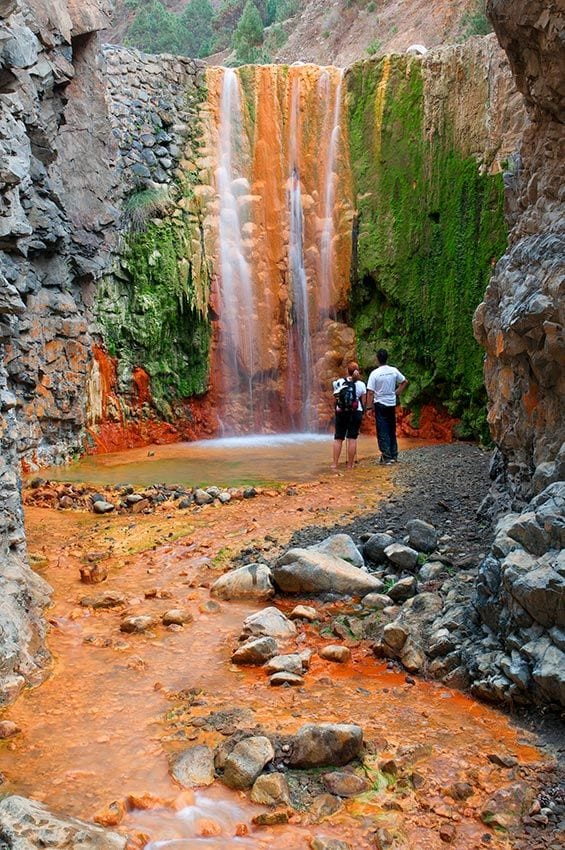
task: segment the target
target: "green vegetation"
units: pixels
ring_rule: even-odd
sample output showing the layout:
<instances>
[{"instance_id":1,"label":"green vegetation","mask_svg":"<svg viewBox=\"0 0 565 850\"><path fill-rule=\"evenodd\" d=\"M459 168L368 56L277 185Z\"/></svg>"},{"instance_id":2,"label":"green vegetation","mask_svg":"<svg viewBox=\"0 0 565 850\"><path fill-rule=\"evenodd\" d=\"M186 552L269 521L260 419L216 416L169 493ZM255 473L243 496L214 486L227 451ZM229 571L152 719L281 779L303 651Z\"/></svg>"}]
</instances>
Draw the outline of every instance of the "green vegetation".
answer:
<instances>
[{"instance_id":1,"label":"green vegetation","mask_svg":"<svg viewBox=\"0 0 565 850\"><path fill-rule=\"evenodd\" d=\"M475 0L474 8L465 12L461 20L461 40L465 40L475 35L485 35L492 32L492 26L486 15L486 4L485 0Z\"/></svg>"},{"instance_id":2,"label":"green vegetation","mask_svg":"<svg viewBox=\"0 0 565 850\"><path fill-rule=\"evenodd\" d=\"M150 376L152 396L161 416L171 418L171 402L205 393L208 387L209 354L211 329L208 313L210 274L204 251L201 216L193 191L199 175L194 171L186 173L182 179L167 189L135 189L124 204L124 221L126 228L119 267L99 284L95 310L104 343L110 354L118 358L119 380L128 386L133 368L141 365ZM199 131L196 123L193 130L196 135Z\"/></svg>"},{"instance_id":3,"label":"green vegetation","mask_svg":"<svg viewBox=\"0 0 565 850\"><path fill-rule=\"evenodd\" d=\"M486 436L485 397L482 369L483 353L472 334L471 317L482 298L495 261L504 252L507 235L504 221L502 176L482 175L475 159L463 156L453 143L449 127L427 139L423 124L423 82L420 62L398 56L393 63L384 101L381 134L377 130L376 101L385 61L355 65L348 75L350 106L350 148L359 214L351 309L359 347L359 359L365 369L374 364L374 352L384 345L411 381L404 399L414 409L429 401L442 402L450 413L462 419L461 436Z\"/></svg>"},{"instance_id":4,"label":"green vegetation","mask_svg":"<svg viewBox=\"0 0 565 850\"><path fill-rule=\"evenodd\" d=\"M233 36L233 45L235 49L236 64L253 64L261 61L263 57L262 52L262 47L264 39L264 28L262 19L253 0L247 0L246 4Z\"/></svg>"},{"instance_id":5,"label":"green vegetation","mask_svg":"<svg viewBox=\"0 0 565 850\"><path fill-rule=\"evenodd\" d=\"M127 7L137 12L125 36L125 44L150 53L168 53L198 57L205 57L215 52L232 48L236 54L236 64L269 62L270 53L280 47L286 39L287 35L282 23L296 14L300 7L300 0L225 0L215 12L210 0L189 0L180 13L176 14L168 10L161 0L124 0Z\"/></svg>"},{"instance_id":6,"label":"green vegetation","mask_svg":"<svg viewBox=\"0 0 565 850\"><path fill-rule=\"evenodd\" d=\"M368 55L372 56L378 54L382 47L381 41L377 37L370 42L367 48Z\"/></svg>"}]
</instances>

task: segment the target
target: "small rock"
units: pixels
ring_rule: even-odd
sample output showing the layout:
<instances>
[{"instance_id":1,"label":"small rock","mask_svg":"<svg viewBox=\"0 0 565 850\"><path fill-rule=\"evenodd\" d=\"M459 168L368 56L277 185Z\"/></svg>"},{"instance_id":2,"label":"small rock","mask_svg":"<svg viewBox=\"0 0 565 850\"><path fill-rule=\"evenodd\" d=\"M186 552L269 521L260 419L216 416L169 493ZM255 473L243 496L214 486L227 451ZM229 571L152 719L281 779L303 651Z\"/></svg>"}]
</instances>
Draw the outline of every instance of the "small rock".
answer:
<instances>
[{"instance_id":1,"label":"small rock","mask_svg":"<svg viewBox=\"0 0 565 850\"><path fill-rule=\"evenodd\" d=\"M96 500L93 504L93 511L98 514L106 514L111 512L115 510L115 505L104 500Z\"/></svg>"},{"instance_id":2,"label":"small rock","mask_svg":"<svg viewBox=\"0 0 565 850\"><path fill-rule=\"evenodd\" d=\"M15 722L8 720L0 720L0 741L14 736L21 732L21 730Z\"/></svg>"},{"instance_id":3,"label":"small rock","mask_svg":"<svg viewBox=\"0 0 565 850\"><path fill-rule=\"evenodd\" d=\"M270 826L284 824L289 822L290 814L288 810L284 809L271 812L267 812L256 815L252 819L253 824L257 826Z\"/></svg>"},{"instance_id":4,"label":"small rock","mask_svg":"<svg viewBox=\"0 0 565 850\"><path fill-rule=\"evenodd\" d=\"M328 645L319 651L320 658L338 663L345 663L351 660L351 652L348 647L340 645Z\"/></svg>"},{"instance_id":5,"label":"small rock","mask_svg":"<svg viewBox=\"0 0 565 850\"><path fill-rule=\"evenodd\" d=\"M289 620L295 620L300 619L305 620L312 622L318 619L319 615L316 609L312 607L303 605L297 605L292 611L289 615Z\"/></svg>"},{"instance_id":6,"label":"small rock","mask_svg":"<svg viewBox=\"0 0 565 850\"><path fill-rule=\"evenodd\" d=\"M63 495L59 500L59 506L64 509L72 508L73 506L73 501L71 497L67 495Z\"/></svg>"},{"instance_id":7,"label":"small rock","mask_svg":"<svg viewBox=\"0 0 565 850\"><path fill-rule=\"evenodd\" d=\"M275 757L274 749L270 740L263 736L254 736L245 739L236 744L225 760L222 781L229 787L239 790L244 790L250 788L266 766Z\"/></svg>"},{"instance_id":8,"label":"small rock","mask_svg":"<svg viewBox=\"0 0 565 850\"><path fill-rule=\"evenodd\" d=\"M341 799L328 793L323 793L315 796L309 807L309 811L310 815L315 822L320 821L336 813L342 806Z\"/></svg>"},{"instance_id":9,"label":"small rock","mask_svg":"<svg viewBox=\"0 0 565 850\"><path fill-rule=\"evenodd\" d=\"M430 524L418 519L408 521L407 526L409 544L412 548L420 552L431 553L437 548L439 535L435 528Z\"/></svg>"},{"instance_id":10,"label":"small rock","mask_svg":"<svg viewBox=\"0 0 565 850\"><path fill-rule=\"evenodd\" d=\"M272 806L281 805L290 805L289 787L285 776L281 773L275 772L276 773L264 774L256 779L251 792L251 799L255 804Z\"/></svg>"},{"instance_id":11,"label":"small rock","mask_svg":"<svg viewBox=\"0 0 565 850\"><path fill-rule=\"evenodd\" d=\"M157 621L154 617L147 615L138 615L136 616L130 616L125 618L120 625L120 631L128 633L141 633L157 625Z\"/></svg>"},{"instance_id":12,"label":"small rock","mask_svg":"<svg viewBox=\"0 0 565 850\"><path fill-rule=\"evenodd\" d=\"M300 655L296 653L293 654L274 656L267 664L265 669L269 675L281 672L295 673L299 674L302 673L303 667L303 661Z\"/></svg>"},{"instance_id":13,"label":"small rock","mask_svg":"<svg viewBox=\"0 0 565 850\"><path fill-rule=\"evenodd\" d=\"M140 494L135 493L127 494L125 500L128 505L132 505L136 504L145 498Z\"/></svg>"},{"instance_id":14,"label":"small rock","mask_svg":"<svg viewBox=\"0 0 565 850\"><path fill-rule=\"evenodd\" d=\"M201 613L206 614L213 614L221 612L221 606L216 601L212 600L208 600L200 604L199 609Z\"/></svg>"},{"instance_id":15,"label":"small rock","mask_svg":"<svg viewBox=\"0 0 565 850\"><path fill-rule=\"evenodd\" d=\"M492 753L487 755L488 761L498 766L505 768L512 768L518 764L518 760L516 757L509 755L496 753Z\"/></svg>"},{"instance_id":16,"label":"small rock","mask_svg":"<svg viewBox=\"0 0 565 850\"><path fill-rule=\"evenodd\" d=\"M296 636L296 627L284 614L274 607L269 607L246 618L243 625L242 636L267 636L284 639Z\"/></svg>"},{"instance_id":17,"label":"small rock","mask_svg":"<svg viewBox=\"0 0 565 850\"><path fill-rule=\"evenodd\" d=\"M223 491L218 495L219 500L222 504L226 504L230 502L232 498L231 494L227 491Z\"/></svg>"},{"instance_id":18,"label":"small rock","mask_svg":"<svg viewBox=\"0 0 565 850\"><path fill-rule=\"evenodd\" d=\"M418 558L418 552L414 549L399 543L393 543L384 550L385 556L394 564L404 570L412 570L417 566Z\"/></svg>"},{"instance_id":19,"label":"small rock","mask_svg":"<svg viewBox=\"0 0 565 850\"><path fill-rule=\"evenodd\" d=\"M80 567L80 579L82 583L89 584L96 584L101 583L107 579L108 575L107 568L96 563L83 566Z\"/></svg>"},{"instance_id":20,"label":"small rock","mask_svg":"<svg viewBox=\"0 0 565 850\"><path fill-rule=\"evenodd\" d=\"M382 610L387 607L392 605L392 600L387 594L371 593L365 596L361 601L362 607L377 610Z\"/></svg>"},{"instance_id":21,"label":"small rock","mask_svg":"<svg viewBox=\"0 0 565 850\"><path fill-rule=\"evenodd\" d=\"M316 836L310 840L310 845L311 850L351 850L350 845L340 840L333 838L328 838L320 836Z\"/></svg>"},{"instance_id":22,"label":"small rock","mask_svg":"<svg viewBox=\"0 0 565 850\"><path fill-rule=\"evenodd\" d=\"M394 602L403 602L416 594L417 582L415 576L411 576L406 578L402 579L397 582L388 590L388 594L393 601Z\"/></svg>"},{"instance_id":23,"label":"small rock","mask_svg":"<svg viewBox=\"0 0 565 850\"><path fill-rule=\"evenodd\" d=\"M125 604L126 598L124 595L116 591L107 590L108 591L81 598L80 602L81 606L88 607L95 609L106 609Z\"/></svg>"},{"instance_id":24,"label":"small rock","mask_svg":"<svg viewBox=\"0 0 565 850\"><path fill-rule=\"evenodd\" d=\"M212 503L214 498L208 493L204 490L200 489L196 489L194 493L194 500L196 504L200 506Z\"/></svg>"},{"instance_id":25,"label":"small rock","mask_svg":"<svg viewBox=\"0 0 565 850\"><path fill-rule=\"evenodd\" d=\"M474 792L474 788L470 783L462 782L455 782L446 789L446 793L456 801L463 801L469 798Z\"/></svg>"},{"instance_id":26,"label":"small rock","mask_svg":"<svg viewBox=\"0 0 565 850\"><path fill-rule=\"evenodd\" d=\"M171 767L171 773L183 788L193 788L211 785L215 780L214 761L214 755L211 749L206 746L201 745L192 747L178 755L174 760Z\"/></svg>"},{"instance_id":27,"label":"small rock","mask_svg":"<svg viewBox=\"0 0 565 850\"><path fill-rule=\"evenodd\" d=\"M370 782L364 778L352 773L340 771L325 774L322 778L324 785L330 793L342 797L347 798L356 796L365 792L371 787Z\"/></svg>"},{"instance_id":28,"label":"small rock","mask_svg":"<svg viewBox=\"0 0 565 850\"><path fill-rule=\"evenodd\" d=\"M243 498L245 499L249 499L254 498L257 494L257 490L253 487L248 487L243 490Z\"/></svg>"},{"instance_id":29,"label":"small rock","mask_svg":"<svg viewBox=\"0 0 565 850\"><path fill-rule=\"evenodd\" d=\"M276 673L270 677L269 684L274 687L289 685L294 687L301 686L304 682L303 676L293 673L284 671Z\"/></svg>"},{"instance_id":30,"label":"small rock","mask_svg":"<svg viewBox=\"0 0 565 850\"><path fill-rule=\"evenodd\" d=\"M233 663L239 664L261 665L277 654L278 650L277 642L271 637L265 636L260 637L251 638L238 647L232 656Z\"/></svg>"},{"instance_id":31,"label":"small rock","mask_svg":"<svg viewBox=\"0 0 565 850\"><path fill-rule=\"evenodd\" d=\"M394 544L394 538L388 534L382 533L376 533L371 536L364 545L363 552L366 558L374 563L382 563L386 560L385 549Z\"/></svg>"},{"instance_id":32,"label":"small rock","mask_svg":"<svg viewBox=\"0 0 565 850\"><path fill-rule=\"evenodd\" d=\"M186 609L172 609L164 613L162 617L162 622L164 626L175 625L184 625L193 622L194 618L191 612Z\"/></svg>"},{"instance_id":33,"label":"small rock","mask_svg":"<svg viewBox=\"0 0 565 850\"><path fill-rule=\"evenodd\" d=\"M383 641L396 652L400 652L408 637L408 632L399 623L393 622L386 625L383 630Z\"/></svg>"}]
</instances>

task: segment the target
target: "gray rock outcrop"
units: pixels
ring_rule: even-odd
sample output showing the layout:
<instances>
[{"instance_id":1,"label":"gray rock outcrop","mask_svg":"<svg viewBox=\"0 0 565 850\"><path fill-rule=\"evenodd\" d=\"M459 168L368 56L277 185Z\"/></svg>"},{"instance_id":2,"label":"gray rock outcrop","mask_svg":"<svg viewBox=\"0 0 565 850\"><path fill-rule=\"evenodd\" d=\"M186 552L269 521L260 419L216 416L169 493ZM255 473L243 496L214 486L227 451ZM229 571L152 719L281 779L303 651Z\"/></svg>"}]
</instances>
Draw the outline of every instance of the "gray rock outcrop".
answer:
<instances>
[{"instance_id":1,"label":"gray rock outcrop","mask_svg":"<svg viewBox=\"0 0 565 850\"><path fill-rule=\"evenodd\" d=\"M373 591L378 592L384 587L381 581L363 570L335 555L309 549L295 548L287 551L275 564L272 569L274 582L282 592L295 594L302 593L308 594L331 593L342 595L365 595Z\"/></svg>"}]
</instances>

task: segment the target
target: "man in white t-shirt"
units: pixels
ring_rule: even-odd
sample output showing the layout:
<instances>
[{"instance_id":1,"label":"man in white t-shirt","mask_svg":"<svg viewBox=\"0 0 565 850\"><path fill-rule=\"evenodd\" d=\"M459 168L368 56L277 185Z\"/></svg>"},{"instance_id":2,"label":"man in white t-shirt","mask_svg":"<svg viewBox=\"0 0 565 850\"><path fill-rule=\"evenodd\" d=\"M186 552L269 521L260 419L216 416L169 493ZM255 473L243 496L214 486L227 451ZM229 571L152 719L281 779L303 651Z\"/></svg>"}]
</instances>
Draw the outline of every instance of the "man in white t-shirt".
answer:
<instances>
[{"instance_id":1,"label":"man in white t-shirt","mask_svg":"<svg viewBox=\"0 0 565 850\"><path fill-rule=\"evenodd\" d=\"M367 406L369 410L373 401L378 445L381 452L381 463L390 464L397 462L398 456L398 449L396 435L396 406L398 397L409 383L404 375L395 367L387 365L388 353L386 349L380 349L377 353L379 366L371 372L367 385Z\"/></svg>"}]
</instances>

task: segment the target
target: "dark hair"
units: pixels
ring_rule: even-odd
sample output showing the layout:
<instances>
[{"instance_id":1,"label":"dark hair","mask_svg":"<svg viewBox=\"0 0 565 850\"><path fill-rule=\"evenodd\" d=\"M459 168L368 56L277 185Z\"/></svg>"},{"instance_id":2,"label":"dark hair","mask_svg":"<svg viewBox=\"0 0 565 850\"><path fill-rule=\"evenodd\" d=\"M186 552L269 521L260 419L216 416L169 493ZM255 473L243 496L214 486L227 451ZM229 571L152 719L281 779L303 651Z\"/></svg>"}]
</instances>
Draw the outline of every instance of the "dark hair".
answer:
<instances>
[{"instance_id":1,"label":"dark hair","mask_svg":"<svg viewBox=\"0 0 565 850\"><path fill-rule=\"evenodd\" d=\"M377 356L378 362L382 365L386 364L388 359L388 351L382 348L377 351Z\"/></svg>"}]
</instances>

